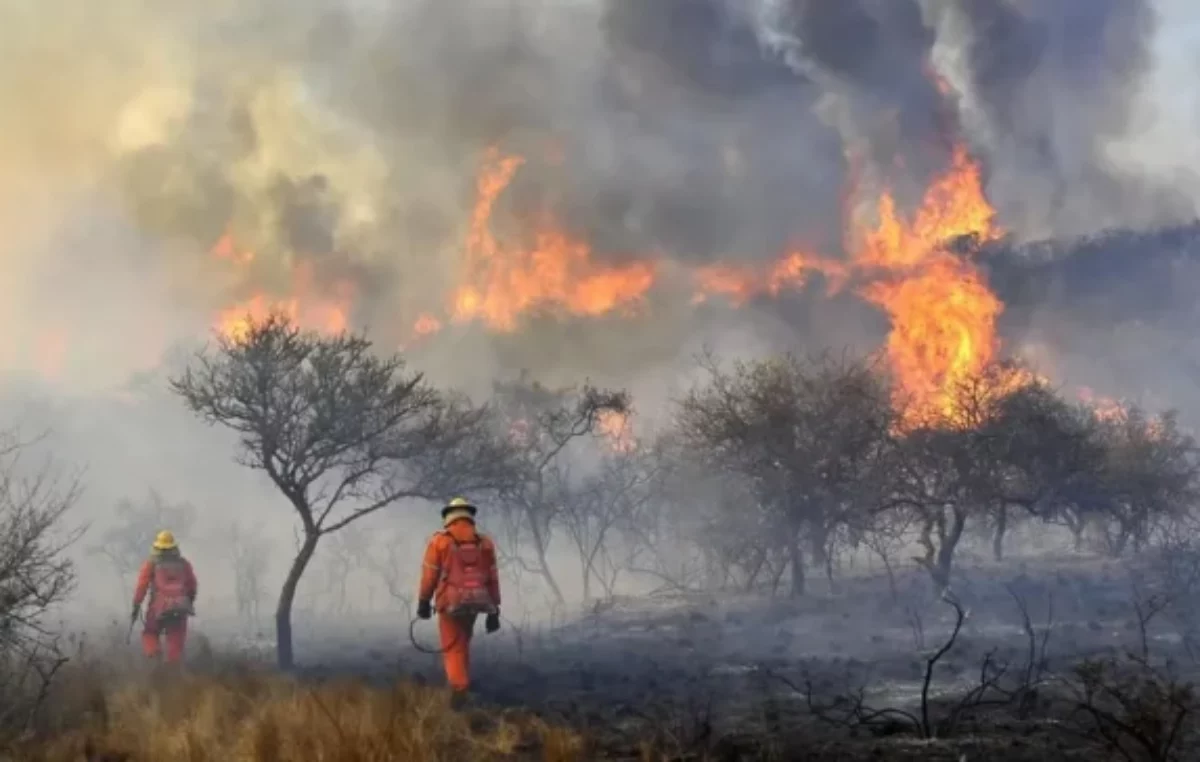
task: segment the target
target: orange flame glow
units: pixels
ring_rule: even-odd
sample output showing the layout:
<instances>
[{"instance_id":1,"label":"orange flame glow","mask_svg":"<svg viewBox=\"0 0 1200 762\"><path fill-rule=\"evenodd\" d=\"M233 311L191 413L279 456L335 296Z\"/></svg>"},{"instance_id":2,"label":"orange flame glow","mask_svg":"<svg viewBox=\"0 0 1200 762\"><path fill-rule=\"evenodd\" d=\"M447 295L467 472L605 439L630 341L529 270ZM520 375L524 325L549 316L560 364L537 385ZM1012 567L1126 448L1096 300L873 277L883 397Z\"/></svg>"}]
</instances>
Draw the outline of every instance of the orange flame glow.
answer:
<instances>
[{"instance_id":1,"label":"orange flame glow","mask_svg":"<svg viewBox=\"0 0 1200 762\"><path fill-rule=\"evenodd\" d=\"M300 328L334 336L345 331L349 328L348 318L352 309L354 293L352 283L340 282L325 290L333 295L318 294L312 267L305 262L295 266L292 275L292 286L287 296L279 298L260 291L243 301L220 311L216 319L215 329L220 336L236 341L244 339L252 323L261 321L273 314L282 314Z\"/></svg>"},{"instance_id":2,"label":"orange flame glow","mask_svg":"<svg viewBox=\"0 0 1200 762\"><path fill-rule=\"evenodd\" d=\"M628 415L614 411L608 410L600 413L597 422L597 430L606 440L609 448L615 452L624 453L632 452L637 448L637 444Z\"/></svg>"},{"instance_id":3,"label":"orange flame glow","mask_svg":"<svg viewBox=\"0 0 1200 762\"><path fill-rule=\"evenodd\" d=\"M995 324L1004 307L973 264L947 249L949 243L966 235L990 241L1003 233L993 223L994 211L984 195L979 170L962 145L955 148L950 169L927 190L911 224L899 217L893 197L885 192L879 203L877 228L866 231L854 256L854 264L869 273L869 282L859 288L859 294L886 311L893 326L884 347L902 393L909 405L911 421L931 419L955 420L953 390L969 378L980 373L995 360L999 347Z\"/></svg>"},{"instance_id":4,"label":"orange flame glow","mask_svg":"<svg viewBox=\"0 0 1200 762\"><path fill-rule=\"evenodd\" d=\"M596 421L596 430L604 437L609 449L615 452L631 452L637 449L637 439L634 435L634 429L628 415L611 410L604 410Z\"/></svg>"},{"instance_id":5,"label":"orange flame glow","mask_svg":"<svg viewBox=\"0 0 1200 762\"><path fill-rule=\"evenodd\" d=\"M847 260L829 259L800 248L765 267L717 263L689 271L694 303L720 296L737 306L755 297L803 287L815 273L826 277L831 292L842 289L853 277L857 293L886 312L892 324L884 350L897 379L898 391L913 419L954 418L954 389L995 363L1000 347L995 324L1004 307L975 265L949 248L954 241L967 235L986 242L1003 234L994 223L995 212L985 196L979 168L962 145L957 145L948 170L931 184L911 218L901 214L892 193L884 192L876 202L876 223L847 222ZM525 234L502 239L495 229L497 200L510 187L525 159L493 149L487 154L475 186L476 196L465 241L462 277L450 295L444 316L422 313L410 329L414 339L438 333L447 320L481 322L493 331L515 332L523 315L539 311L591 317L636 311L664 272L659 259L647 258L618 263L597 262L589 245L565 232L544 216ZM255 292L249 300L221 312L218 329L227 336L244 335L247 317L256 320L277 309L305 328L334 333L345 328L354 294L313 289L311 270L297 266L291 291L282 299ZM214 249L214 256L243 267L255 261L253 252L241 252L231 236L224 236Z\"/></svg>"},{"instance_id":6,"label":"orange flame glow","mask_svg":"<svg viewBox=\"0 0 1200 762\"><path fill-rule=\"evenodd\" d=\"M507 332L515 330L519 315L537 309L552 309L575 315L598 316L635 307L652 287L657 275L657 267L654 262L636 261L619 265L607 265L593 262L591 247L549 224L543 224L536 234L531 248L502 245L490 227L496 200L509 185L523 161L520 157L504 156L494 149L477 181L477 200L472 214L466 249L466 284L457 289L452 300L452 314L455 321L481 320L492 329Z\"/></svg>"},{"instance_id":7,"label":"orange flame glow","mask_svg":"<svg viewBox=\"0 0 1200 762\"><path fill-rule=\"evenodd\" d=\"M1129 413L1127 406L1113 398L1098 394L1089 387L1079 387L1078 394L1080 400L1084 402L1094 417L1100 421L1117 422L1125 420Z\"/></svg>"},{"instance_id":8,"label":"orange flame glow","mask_svg":"<svg viewBox=\"0 0 1200 762\"><path fill-rule=\"evenodd\" d=\"M778 260L765 271L749 266L716 264L700 267L693 274L694 294L692 300L693 304L702 303L714 296L721 296L735 306L740 306L757 296L764 295L777 296L785 290L799 289L805 285L812 273L820 273L829 279L829 291L835 291L841 288L850 272L844 263L805 252L796 251Z\"/></svg>"},{"instance_id":9,"label":"orange flame glow","mask_svg":"<svg viewBox=\"0 0 1200 762\"><path fill-rule=\"evenodd\" d=\"M441 330L442 325L440 320L428 313L424 313L418 317L413 327L414 334L421 337L434 334Z\"/></svg>"}]
</instances>

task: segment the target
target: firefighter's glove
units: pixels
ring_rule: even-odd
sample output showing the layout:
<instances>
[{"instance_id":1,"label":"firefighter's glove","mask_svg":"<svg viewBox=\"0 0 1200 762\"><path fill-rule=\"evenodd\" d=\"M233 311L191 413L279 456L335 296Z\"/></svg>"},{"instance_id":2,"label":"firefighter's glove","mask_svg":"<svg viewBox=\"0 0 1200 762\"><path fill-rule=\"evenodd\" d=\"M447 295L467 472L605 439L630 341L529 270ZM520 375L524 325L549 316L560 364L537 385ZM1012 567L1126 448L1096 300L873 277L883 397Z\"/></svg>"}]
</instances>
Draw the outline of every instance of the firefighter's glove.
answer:
<instances>
[{"instance_id":1,"label":"firefighter's glove","mask_svg":"<svg viewBox=\"0 0 1200 762\"><path fill-rule=\"evenodd\" d=\"M418 618L425 620L431 619L432 614L431 602L427 600L423 600L418 602L417 613Z\"/></svg>"},{"instance_id":2,"label":"firefighter's glove","mask_svg":"<svg viewBox=\"0 0 1200 762\"><path fill-rule=\"evenodd\" d=\"M141 604L135 603L132 608L130 622L136 622L140 616L141 608Z\"/></svg>"},{"instance_id":3,"label":"firefighter's glove","mask_svg":"<svg viewBox=\"0 0 1200 762\"><path fill-rule=\"evenodd\" d=\"M488 634L494 633L500 629L500 618L498 613L491 613L486 616L485 623L485 629Z\"/></svg>"}]
</instances>

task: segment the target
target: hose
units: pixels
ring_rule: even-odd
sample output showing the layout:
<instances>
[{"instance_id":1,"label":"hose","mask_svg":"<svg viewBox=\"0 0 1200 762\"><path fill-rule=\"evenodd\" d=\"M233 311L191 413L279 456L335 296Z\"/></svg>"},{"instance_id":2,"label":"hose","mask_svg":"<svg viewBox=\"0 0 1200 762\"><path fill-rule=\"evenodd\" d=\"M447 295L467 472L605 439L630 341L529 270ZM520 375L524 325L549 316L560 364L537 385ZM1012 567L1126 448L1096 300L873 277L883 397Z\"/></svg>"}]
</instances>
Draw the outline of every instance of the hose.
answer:
<instances>
[{"instance_id":1,"label":"hose","mask_svg":"<svg viewBox=\"0 0 1200 762\"><path fill-rule=\"evenodd\" d=\"M453 640L446 647L433 649L426 648L419 643L415 635L415 628L421 617L413 617L410 622L409 629L410 642L416 650L422 653L432 655L440 655L445 653L456 644L457 639Z\"/></svg>"},{"instance_id":2,"label":"hose","mask_svg":"<svg viewBox=\"0 0 1200 762\"><path fill-rule=\"evenodd\" d=\"M441 648L431 649L422 646L418 641L415 634L416 625L420 621L420 617L414 617L410 620L409 631L410 641L413 647L419 652L430 655L440 655L445 653L451 649L457 642L457 638L453 640L446 646ZM504 621L508 621L505 617L499 616Z\"/></svg>"}]
</instances>

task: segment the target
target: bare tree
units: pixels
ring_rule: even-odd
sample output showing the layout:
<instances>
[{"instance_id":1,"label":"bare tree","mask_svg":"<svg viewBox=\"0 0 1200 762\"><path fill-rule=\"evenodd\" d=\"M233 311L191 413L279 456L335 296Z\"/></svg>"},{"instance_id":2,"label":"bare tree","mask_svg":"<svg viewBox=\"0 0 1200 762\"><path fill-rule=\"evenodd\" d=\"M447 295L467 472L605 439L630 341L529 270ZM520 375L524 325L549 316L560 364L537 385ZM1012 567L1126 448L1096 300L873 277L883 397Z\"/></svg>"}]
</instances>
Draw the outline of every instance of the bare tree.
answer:
<instances>
[{"instance_id":1,"label":"bare tree","mask_svg":"<svg viewBox=\"0 0 1200 762\"><path fill-rule=\"evenodd\" d=\"M757 509L757 500L746 479L707 470L690 458L675 432L667 431L639 453L653 479L645 488L654 501L635 514L623 531L630 546L626 565L629 572L661 582L663 590L695 592L700 589L753 588L770 565L769 558L786 550L769 523L766 512Z\"/></svg>"},{"instance_id":2,"label":"bare tree","mask_svg":"<svg viewBox=\"0 0 1200 762\"><path fill-rule=\"evenodd\" d=\"M605 413L627 415L631 406L626 392L602 390L585 384L581 389L550 389L522 374L515 382L495 384L495 395L500 406L505 434L520 454L520 461L509 487L504 490L501 503L506 510L510 540L524 539L534 553L533 566L529 566L513 549L509 550L509 560L540 576L560 606L567 601L550 566L547 554L554 530L567 499L565 489L571 484L568 448L577 441L595 434Z\"/></svg>"},{"instance_id":3,"label":"bare tree","mask_svg":"<svg viewBox=\"0 0 1200 762\"><path fill-rule=\"evenodd\" d=\"M11 431L0 433L0 731L29 729L46 697L53 679L67 659L59 648L58 637L45 627L45 617L73 591L76 579L74 566L64 553L80 537L83 530L66 529L63 521L80 496L79 480L64 475L51 460L38 465L23 462L30 444Z\"/></svg>"},{"instance_id":4,"label":"bare tree","mask_svg":"<svg viewBox=\"0 0 1200 762\"><path fill-rule=\"evenodd\" d=\"M1173 412L1152 418L1135 406L1101 420L1098 427L1105 457L1094 494L1103 520L1102 528L1108 551L1114 557L1122 555L1132 541L1135 550L1142 549L1156 523L1182 516L1200 498L1195 440L1182 432Z\"/></svg>"},{"instance_id":5,"label":"bare tree","mask_svg":"<svg viewBox=\"0 0 1200 762\"><path fill-rule=\"evenodd\" d=\"M389 597L403 606L407 617L412 617L414 609L414 601L415 579L411 576L414 571L413 558L419 558L422 549L416 544L409 533L397 531L387 536L382 544L383 552L372 550L366 552L362 560L366 567L381 580Z\"/></svg>"},{"instance_id":6,"label":"bare tree","mask_svg":"<svg viewBox=\"0 0 1200 762\"><path fill-rule=\"evenodd\" d=\"M816 561L830 571L827 559L830 536L856 512L876 503L877 496L865 494L881 482L871 474L879 465L894 421L887 382L870 363L827 355L805 360L788 355L751 364L737 363L729 370L722 369L710 355L700 359L708 383L691 391L680 403L675 420L676 430L689 455L710 471L746 480L760 509L766 512L777 536L786 543L792 577L791 594L802 595L805 588L804 542L808 544Z\"/></svg>"},{"instance_id":7,"label":"bare tree","mask_svg":"<svg viewBox=\"0 0 1200 762\"><path fill-rule=\"evenodd\" d=\"M847 527L849 542L852 548L864 547L871 553L878 558L883 566L893 600L899 600L899 591L896 580L894 562L895 557L909 541L914 518L911 512L903 511L870 511L858 515Z\"/></svg>"},{"instance_id":8,"label":"bare tree","mask_svg":"<svg viewBox=\"0 0 1200 762\"><path fill-rule=\"evenodd\" d=\"M468 401L441 393L426 382L422 374L409 372L400 355L378 356L368 338L349 334L327 337L299 330L285 316L273 315L264 320L250 320L247 330L237 338L219 337L215 348L201 350L185 373L172 380L171 387L204 422L229 428L239 435L238 462L266 474L296 512L301 528L301 543L281 589L276 610L277 656L281 669L293 667L291 612L298 584L322 537L407 498L442 499L450 492L467 492L496 487L507 477L507 449L490 434L489 409L472 406Z\"/></svg>"},{"instance_id":9,"label":"bare tree","mask_svg":"<svg viewBox=\"0 0 1200 762\"><path fill-rule=\"evenodd\" d=\"M352 603L348 594L354 573L361 568L365 568L368 548L368 536L358 525L350 525L331 537L321 564L323 574L321 594L328 601L330 613L340 616L347 613Z\"/></svg>"},{"instance_id":10,"label":"bare tree","mask_svg":"<svg viewBox=\"0 0 1200 762\"><path fill-rule=\"evenodd\" d=\"M170 529L179 536L186 536L195 524L196 510L189 502L173 503L155 489L149 489L145 497L138 502L123 498L115 507L116 520L102 535L99 543L89 549L90 553L101 555L109 561L123 589L132 590L133 578L149 551L156 534L162 529Z\"/></svg>"},{"instance_id":11,"label":"bare tree","mask_svg":"<svg viewBox=\"0 0 1200 762\"><path fill-rule=\"evenodd\" d=\"M73 590L76 578L73 564L65 556L66 549L81 536L81 530L69 531L63 527L64 518L81 494L78 479L64 477L51 461L25 471L22 455L29 445L12 432L0 433L0 652L23 651L43 645L50 636L43 626L43 618L49 609L63 601Z\"/></svg>"},{"instance_id":12,"label":"bare tree","mask_svg":"<svg viewBox=\"0 0 1200 762\"><path fill-rule=\"evenodd\" d=\"M258 631L261 621L260 606L266 593L265 578L269 563L270 547L257 526L248 529L242 524L235 521L228 525L223 534L222 542L233 567L234 594L239 620L252 632Z\"/></svg>"},{"instance_id":13,"label":"bare tree","mask_svg":"<svg viewBox=\"0 0 1200 762\"><path fill-rule=\"evenodd\" d=\"M579 557L585 603L592 599L592 581L598 582L607 597L612 597L617 578L624 566L613 559L613 542L617 535L630 532L638 522L640 515L653 496L651 488L654 478L650 462L635 452L619 451L603 457L598 472L586 477L565 503L561 516L561 522Z\"/></svg>"}]
</instances>

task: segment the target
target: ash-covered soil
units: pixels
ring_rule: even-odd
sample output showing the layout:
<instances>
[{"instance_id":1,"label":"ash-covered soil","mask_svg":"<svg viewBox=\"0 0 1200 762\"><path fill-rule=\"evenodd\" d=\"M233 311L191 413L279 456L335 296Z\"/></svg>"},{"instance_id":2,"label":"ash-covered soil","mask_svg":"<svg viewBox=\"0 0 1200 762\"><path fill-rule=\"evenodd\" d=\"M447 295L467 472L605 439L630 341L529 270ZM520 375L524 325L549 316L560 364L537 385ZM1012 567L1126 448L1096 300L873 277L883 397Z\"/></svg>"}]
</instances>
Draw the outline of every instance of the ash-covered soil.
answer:
<instances>
[{"instance_id":1,"label":"ash-covered soil","mask_svg":"<svg viewBox=\"0 0 1200 762\"><path fill-rule=\"evenodd\" d=\"M848 730L814 718L804 694L811 683L817 701L864 687L871 706L917 710L926 659L945 642L955 623L955 610L932 595L927 578L917 570L897 576L895 592L885 578L848 579L831 586L824 582L800 599L754 595L670 595L608 602L552 625L505 621L500 634L477 635L473 655L476 700L486 705L523 706L588 729L618 749L651 735L682 750L704 749L720 758L855 759L1066 759L1086 752L1075 734L1065 732L1057 719L1027 705L1019 716L1008 707L963 718L951 739L930 741L915 739L898 724ZM1016 671L1028 668L1030 647L1035 647L1038 673L1066 674L1083 659L1142 648L1134 577L1123 564L1068 559L958 570L953 592L968 614L954 647L939 661L928 691L934 711L976 684L985 658ZM308 644L306 673L314 677L354 674L383 681L404 676L441 683L440 657L417 652L408 642L408 625L398 619L363 631L335 646ZM1146 641L1158 653L1172 654L1182 648L1165 613L1146 626ZM436 627L420 622L417 638L431 648L436 642Z\"/></svg>"}]
</instances>

